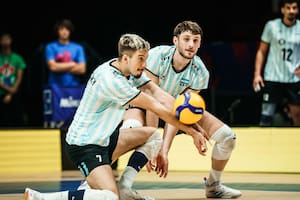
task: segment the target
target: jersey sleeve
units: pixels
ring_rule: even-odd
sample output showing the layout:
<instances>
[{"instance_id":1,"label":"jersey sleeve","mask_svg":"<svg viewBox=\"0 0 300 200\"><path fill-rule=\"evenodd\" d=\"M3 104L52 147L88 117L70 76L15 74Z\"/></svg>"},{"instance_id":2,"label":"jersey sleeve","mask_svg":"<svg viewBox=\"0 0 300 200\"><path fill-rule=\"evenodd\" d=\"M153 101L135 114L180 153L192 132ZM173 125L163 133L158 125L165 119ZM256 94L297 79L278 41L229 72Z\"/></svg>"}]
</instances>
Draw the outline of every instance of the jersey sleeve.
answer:
<instances>
[{"instance_id":1,"label":"jersey sleeve","mask_svg":"<svg viewBox=\"0 0 300 200\"><path fill-rule=\"evenodd\" d=\"M100 95L105 99L119 104L123 106L125 105L138 95L141 92L137 88L131 85L130 84L128 80L123 76L119 74L113 72L113 76L105 75L107 76L102 76L103 80L99 81L96 90L99 91L98 95Z\"/></svg>"},{"instance_id":2,"label":"jersey sleeve","mask_svg":"<svg viewBox=\"0 0 300 200\"><path fill-rule=\"evenodd\" d=\"M267 43L270 43L271 41L272 28L272 24L271 21L267 22L265 25L261 36L261 40Z\"/></svg>"},{"instance_id":3,"label":"jersey sleeve","mask_svg":"<svg viewBox=\"0 0 300 200\"><path fill-rule=\"evenodd\" d=\"M192 68L196 71L195 72L194 75L192 84L190 87L190 89L199 91L200 90L209 88L208 87L209 83L209 79L210 75L209 72L206 67L202 60L198 57L197 57L196 61L197 65Z\"/></svg>"},{"instance_id":4,"label":"jersey sleeve","mask_svg":"<svg viewBox=\"0 0 300 200\"><path fill-rule=\"evenodd\" d=\"M156 76L160 76L159 70L160 68L161 57L161 53L162 47L158 46L159 47L155 47L149 50L149 54L147 60L147 70L152 73L152 74Z\"/></svg>"}]
</instances>

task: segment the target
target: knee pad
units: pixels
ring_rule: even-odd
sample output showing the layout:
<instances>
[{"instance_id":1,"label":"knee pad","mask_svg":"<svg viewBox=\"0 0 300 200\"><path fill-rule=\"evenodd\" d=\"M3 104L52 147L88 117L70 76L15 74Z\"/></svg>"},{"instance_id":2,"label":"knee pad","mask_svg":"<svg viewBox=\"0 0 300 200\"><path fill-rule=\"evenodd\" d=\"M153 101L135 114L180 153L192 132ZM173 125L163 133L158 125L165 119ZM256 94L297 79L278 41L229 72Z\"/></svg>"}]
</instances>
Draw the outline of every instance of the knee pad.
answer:
<instances>
[{"instance_id":1,"label":"knee pad","mask_svg":"<svg viewBox=\"0 0 300 200\"><path fill-rule=\"evenodd\" d=\"M146 142L146 143L140 146L135 150L142 153L147 157L148 160L153 160L151 159L155 158L161 147L162 143L162 138L161 134L157 129L149 138Z\"/></svg>"},{"instance_id":2,"label":"knee pad","mask_svg":"<svg viewBox=\"0 0 300 200\"><path fill-rule=\"evenodd\" d=\"M139 120L133 119L128 119L124 121L123 122L123 123L121 127L120 128L120 129L131 128L141 127L143 126L141 122Z\"/></svg>"},{"instance_id":3,"label":"knee pad","mask_svg":"<svg viewBox=\"0 0 300 200\"><path fill-rule=\"evenodd\" d=\"M211 139L215 141L215 144L212 151L212 157L217 160L225 160L229 159L230 156L233 149L234 149L236 142L236 136L232 129L226 125L224 125L220 128L212 135Z\"/></svg>"},{"instance_id":4,"label":"knee pad","mask_svg":"<svg viewBox=\"0 0 300 200\"><path fill-rule=\"evenodd\" d=\"M272 103L263 103L262 105L262 109L261 114L267 116L273 116L275 114L276 104Z\"/></svg>"},{"instance_id":5,"label":"knee pad","mask_svg":"<svg viewBox=\"0 0 300 200\"><path fill-rule=\"evenodd\" d=\"M275 114L276 105L273 103L263 103L262 105L261 116L259 125L262 126L271 126L273 121L273 117Z\"/></svg>"}]
</instances>

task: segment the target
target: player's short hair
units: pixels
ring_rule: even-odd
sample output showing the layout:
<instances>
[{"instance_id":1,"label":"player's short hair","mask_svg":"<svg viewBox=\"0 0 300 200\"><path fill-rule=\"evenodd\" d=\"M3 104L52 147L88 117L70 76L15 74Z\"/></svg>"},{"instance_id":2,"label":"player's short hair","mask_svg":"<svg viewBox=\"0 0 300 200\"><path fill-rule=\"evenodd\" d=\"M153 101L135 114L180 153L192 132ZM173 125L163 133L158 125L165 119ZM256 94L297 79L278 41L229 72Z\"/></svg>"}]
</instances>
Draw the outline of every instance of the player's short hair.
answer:
<instances>
[{"instance_id":1,"label":"player's short hair","mask_svg":"<svg viewBox=\"0 0 300 200\"><path fill-rule=\"evenodd\" d=\"M203 37L203 33L202 29L198 23L193 21L184 21L179 23L178 23L174 29L173 34L173 36L178 36L182 33L188 31L192 32L190 33L197 35L195 34L200 34L201 37Z\"/></svg>"},{"instance_id":2,"label":"player's short hair","mask_svg":"<svg viewBox=\"0 0 300 200\"><path fill-rule=\"evenodd\" d=\"M144 39L140 36L136 34L134 34L126 33L121 36L118 43L118 48L119 58L121 58L124 53L129 54L127 55L132 55L135 51L140 50L147 50L147 52L150 48L150 46L149 42Z\"/></svg>"},{"instance_id":3,"label":"player's short hair","mask_svg":"<svg viewBox=\"0 0 300 200\"><path fill-rule=\"evenodd\" d=\"M299 0L280 0L279 4L280 8L284 7L285 4L297 3L297 4L299 8Z\"/></svg>"}]
</instances>

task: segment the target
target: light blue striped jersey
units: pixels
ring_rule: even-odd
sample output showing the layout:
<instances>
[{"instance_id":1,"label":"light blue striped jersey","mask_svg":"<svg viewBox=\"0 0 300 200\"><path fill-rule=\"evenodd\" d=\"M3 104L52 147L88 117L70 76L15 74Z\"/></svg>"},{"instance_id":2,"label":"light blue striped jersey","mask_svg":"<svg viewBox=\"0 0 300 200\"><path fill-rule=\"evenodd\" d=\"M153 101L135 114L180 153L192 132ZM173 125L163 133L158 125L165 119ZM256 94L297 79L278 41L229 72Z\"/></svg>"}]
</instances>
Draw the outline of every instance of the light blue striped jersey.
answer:
<instances>
[{"instance_id":1,"label":"light blue striped jersey","mask_svg":"<svg viewBox=\"0 0 300 200\"><path fill-rule=\"evenodd\" d=\"M261 40L269 44L270 47L264 71L264 79L268 81L280 82L287 83L291 83L300 81L300 77L297 77L294 73L296 67L300 66L300 22L298 19L294 25L289 27L283 24L282 19L277 18L267 22L262 33Z\"/></svg>"},{"instance_id":2,"label":"light blue striped jersey","mask_svg":"<svg viewBox=\"0 0 300 200\"><path fill-rule=\"evenodd\" d=\"M208 87L209 77L209 73L206 67L202 61L199 56L194 56L190 63L181 71L175 71L172 64L172 60L175 50L175 46L161 45L150 49L148 58L147 59L147 70L159 78L159 86L165 91L166 91L174 97L180 94L187 89L197 90L198 91L202 89L206 89Z\"/></svg>"},{"instance_id":3,"label":"light blue striped jersey","mask_svg":"<svg viewBox=\"0 0 300 200\"><path fill-rule=\"evenodd\" d=\"M140 92L137 88L145 84L151 80L144 74L138 79L131 76L127 79L119 70L110 64L115 60L113 59L106 62L96 68L87 83L84 93L69 129L66 138L67 143L78 145L97 144L103 146L107 146L109 143L109 138L121 121L123 115L128 102L135 98Z\"/></svg>"}]
</instances>

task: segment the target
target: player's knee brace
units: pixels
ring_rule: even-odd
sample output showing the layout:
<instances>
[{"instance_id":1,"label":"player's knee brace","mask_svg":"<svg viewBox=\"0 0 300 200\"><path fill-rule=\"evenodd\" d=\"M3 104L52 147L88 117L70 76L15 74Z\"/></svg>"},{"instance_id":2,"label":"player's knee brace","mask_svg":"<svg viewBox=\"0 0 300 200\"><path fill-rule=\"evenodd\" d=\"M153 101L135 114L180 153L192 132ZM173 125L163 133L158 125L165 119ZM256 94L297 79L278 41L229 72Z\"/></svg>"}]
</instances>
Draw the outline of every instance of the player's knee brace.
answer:
<instances>
[{"instance_id":1,"label":"player's knee brace","mask_svg":"<svg viewBox=\"0 0 300 200\"><path fill-rule=\"evenodd\" d=\"M273 118L275 113L276 105L273 103L263 103L262 105L262 109L261 113L260 124L258 125L263 126L271 126L273 121Z\"/></svg>"},{"instance_id":2,"label":"player's knee brace","mask_svg":"<svg viewBox=\"0 0 300 200\"><path fill-rule=\"evenodd\" d=\"M232 129L226 125L224 125L220 128L212 135L211 139L215 141L215 144L212 151L212 157L217 160L225 160L229 159L230 156L233 149L234 149L236 142L236 136Z\"/></svg>"},{"instance_id":3,"label":"player's knee brace","mask_svg":"<svg viewBox=\"0 0 300 200\"><path fill-rule=\"evenodd\" d=\"M146 142L146 143L137 148L136 151L143 153L147 158L149 160L155 158L161 147L162 143L162 138L161 134L157 129L149 138Z\"/></svg>"},{"instance_id":4,"label":"player's knee brace","mask_svg":"<svg viewBox=\"0 0 300 200\"><path fill-rule=\"evenodd\" d=\"M133 119L128 119L124 121L123 122L123 123L121 127L119 128L122 129L127 128L131 128L142 127L143 126L141 122L139 120Z\"/></svg>"}]
</instances>

